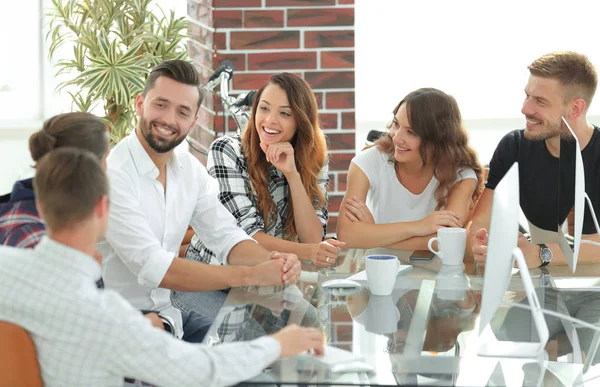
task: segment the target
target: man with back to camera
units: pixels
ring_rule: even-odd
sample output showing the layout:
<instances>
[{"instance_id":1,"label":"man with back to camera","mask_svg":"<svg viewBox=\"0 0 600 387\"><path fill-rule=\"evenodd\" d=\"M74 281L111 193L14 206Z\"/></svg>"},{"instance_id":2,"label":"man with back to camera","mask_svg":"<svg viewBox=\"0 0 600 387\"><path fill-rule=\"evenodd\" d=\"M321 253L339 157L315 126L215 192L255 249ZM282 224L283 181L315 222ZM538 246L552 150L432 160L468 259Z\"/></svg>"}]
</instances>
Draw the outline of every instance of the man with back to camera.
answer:
<instances>
[{"instance_id":1,"label":"man with back to camera","mask_svg":"<svg viewBox=\"0 0 600 387\"><path fill-rule=\"evenodd\" d=\"M519 162L519 177L520 205L529 222L541 230L557 230L557 207L559 223L563 223L574 204L574 176L561 176L561 186L558 185L559 158L561 137L567 140L573 138L560 117L565 118L579 140L585 173L585 190L593 203L596 216L600 215L600 128L587 122L586 115L595 93L598 80L596 69L586 56L574 52L566 51L546 54L532 62L528 68L531 74L525 89L526 97L521 110L526 119L526 129L509 132L498 145L491 160L488 180L483 194L474 213L468 240L467 254L472 253L475 262L484 263L486 258L493 191L515 161ZM557 311L560 296L571 316L596 325L600 317L600 292L559 292L554 289L545 289L543 308ZM568 265L557 243L536 245L520 234L518 244L530 268L543 267L549 265ZM531 312L512 307L506 318L502 331L496 334L503 340L526 341L535 337L538 333L529 331ZM600 263L597 246L582 243L578 260L579 265ZM583 225L583 239L599 242L589 208L586 208ZM593 336L593 330L581 328L578 332L583 352L588 353ZM552 316L545 316L551 339L563 331L562 322ZM563 159L560 163L570 162L568 171L574 171L574 158L567 161ZM570 202L562 200L558 209L559 190L561 198L570 197ZM598 352L592 362L597 363L600 359ZM567 340L563 335L557 338Z\"/></svg>"},{"instance_id":2,"label":"man with back to camera","mask_svg":"<svg viewBox=\"0 0 600 387\"><path fill-rule=\"evenodd\" d=\"M138 378L162 386L222 386L235 384L255 376L276 359L313 349L322 354L323 336L319 329L290 326L273 335L247 342L227 344L211 347L183 342L156 328L115 291L97 289L95 284L101 273L100 258L94 258L97 241L103 237L108 225L109 213L108 180L96 157L87 150L65 147L50 152L38 163L34 180L37 206L45 221L47 234L34 249L0 248L0 319L20 326L27 330L34 341L43 381L45 386L96 386L121 385L125 376Z\"/></svg>"},{"instance_id":3,"label":"man with back to camera","mask_svg":"<svg viewBox=\"0 0 600 387\"><path fill-rule=\"evenodd\" d=\"M135 130L112 150L107 160L107 172L111 182L111 210L108 233L98 247L103 256L103 277L106 287L116 290L137 308L155 311L173 320L176 336L191 342L201 342L212 321L192 311L178 310L170 302L170 290L191 291L205 291L252 285L263 286L296 283L300 274L300 264L295 255L267 251L237 226L235 219L218 200L219 185L193 155L175 149L194 127L202 100L199 75L191 63L180 60L170 60L158 64L149 74L144 91L136 98L136 110L140 120ZM226 265L210 265L178 258L179 248L189 224L215 252Z\"/></svg>"}]
</instances>

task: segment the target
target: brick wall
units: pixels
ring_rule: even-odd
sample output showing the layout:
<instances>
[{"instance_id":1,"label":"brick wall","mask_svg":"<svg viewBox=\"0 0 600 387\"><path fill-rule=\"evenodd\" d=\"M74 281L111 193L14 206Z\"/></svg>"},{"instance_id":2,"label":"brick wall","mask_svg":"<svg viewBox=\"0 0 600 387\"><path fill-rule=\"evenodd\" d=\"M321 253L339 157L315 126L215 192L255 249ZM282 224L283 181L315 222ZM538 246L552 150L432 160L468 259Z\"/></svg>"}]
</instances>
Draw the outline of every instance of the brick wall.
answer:
<instances>
[{"instance_id":1,"label":"brick wall","mask_svg":"<svg viewBox=\"0 0 600 387\"><path fill-rule=\"evenodd\" d=\"M330 168L330 212L329 233L334 233L341 199L346 188L346 174L355 150L354 0L188 0L188 14L192 22L189 52L205 80L226 57L234 62L235 70L232 85L232 94L259 88L272 74L285 71L294 73L304 78L314 90L320 105L320 120L328 138L331 159ZM196 145L207 147L215 137L236 128L232 121L223 118L218 97L207 98L203 105L197 126L192 133ZM195 152L203 162L206 158Z\"/></svg>"}]
</instances>

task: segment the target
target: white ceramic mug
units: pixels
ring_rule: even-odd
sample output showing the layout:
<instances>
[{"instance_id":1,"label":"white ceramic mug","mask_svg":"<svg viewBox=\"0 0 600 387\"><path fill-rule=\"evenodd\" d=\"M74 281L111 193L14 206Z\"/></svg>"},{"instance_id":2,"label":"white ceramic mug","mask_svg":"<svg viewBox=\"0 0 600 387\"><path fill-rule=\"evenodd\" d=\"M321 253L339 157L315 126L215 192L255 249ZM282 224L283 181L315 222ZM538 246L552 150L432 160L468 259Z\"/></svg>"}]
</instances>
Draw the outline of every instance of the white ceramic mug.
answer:
<instances>
[{"instance_id":1,"label":"white ceramic mug","mask_svg":"<svg viewBox=\"0 0 600 387\"><path fill-rule=\"evenodd\" d=\"M397 257L392 255L366 255L366 272L368 285L371 294L381 296L386 296L391 294L398 274L401 268L401 264Z\"/></svg>"},{"instance_id":2,"label":"white ceramic mug","mask_svg":"<svg viewBox=\"0 0 600 387\"><path fill-rule=\"evenodd\" d=\"M439 257L444 265L453 265L451 266L462 264L465 252L466 242L466 229L462 228L440 228L437 233L437 237L431 238L428 243L428 249ZM438 242L439 251L435 251L432 247L434 241Z\"/></svg>"}]
</instances>

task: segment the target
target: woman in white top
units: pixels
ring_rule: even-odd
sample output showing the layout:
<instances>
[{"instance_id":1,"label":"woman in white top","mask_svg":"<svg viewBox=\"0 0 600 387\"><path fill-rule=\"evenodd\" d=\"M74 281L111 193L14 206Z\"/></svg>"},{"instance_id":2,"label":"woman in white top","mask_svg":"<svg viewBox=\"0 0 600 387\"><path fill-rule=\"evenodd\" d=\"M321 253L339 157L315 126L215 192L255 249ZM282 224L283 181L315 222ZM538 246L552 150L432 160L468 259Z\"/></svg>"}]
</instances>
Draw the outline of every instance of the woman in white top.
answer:
<instances>
[{"instance_id":1,"label":"woman in white top","mask_svg":"<svg viewBox=\"0 0 600 387\"><path fill-rule=\"evenodd\" d=\"M393 120L388 131L371 147L358 154L352 161L348 174L347 189L340 211L337 229L338 238L347 243L347 247L367 248L384 247L407 250L426 249L428 239L442 227L463 227L468 217L470 206L476 202L483 189L482 169L475 152L468 144L468 135L462 124L459 108L454 98L439 90L431 88L422 88L408 94L395 108Z\"/></svg>"}]
</instances>

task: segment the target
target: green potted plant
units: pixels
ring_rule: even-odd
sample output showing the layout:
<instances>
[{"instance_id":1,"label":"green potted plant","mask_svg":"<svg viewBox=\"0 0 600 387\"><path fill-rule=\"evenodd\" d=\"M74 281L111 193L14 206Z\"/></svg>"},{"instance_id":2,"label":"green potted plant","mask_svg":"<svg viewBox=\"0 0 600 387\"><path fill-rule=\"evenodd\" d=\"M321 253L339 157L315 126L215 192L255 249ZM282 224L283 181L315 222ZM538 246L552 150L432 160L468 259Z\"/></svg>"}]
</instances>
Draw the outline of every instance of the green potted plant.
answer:
<instances>
[{"instance_id":1,"label":"green potted plant","mask_svg":"<svg viewBox=\"0 0 600 387\"><path fill-rule=\"evenodd\" d=\"M58 74L72 74L72 78L58 85L57 90L65 89L72 98L73 108L82 111L90 111L100 104L103 108L106 120L110 130L111 142L115 144L128 134L130 130L136 123L135 98L143 89L148 70L163 60L188 58L183 41L187 36L188 22L183 18L176 18L172 10L167 16L152 0L52 0L52 7L48 14L49 21L46 39L49 44L49 58L54 59L57 49L65 44L73 44L72 56L59 59L56 64Z\"/></svg>"}]
</instances>

